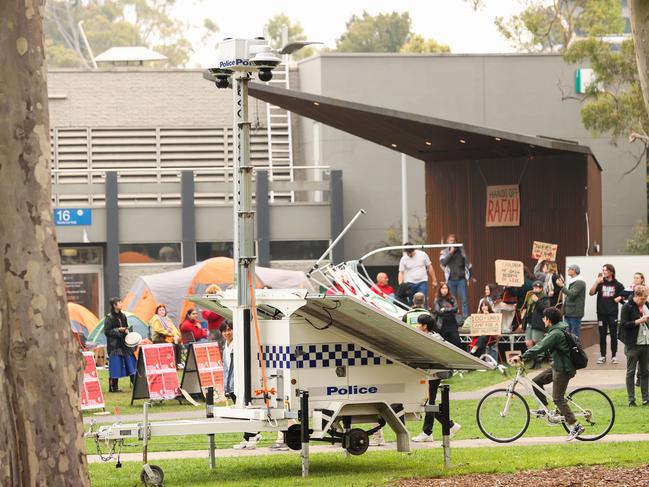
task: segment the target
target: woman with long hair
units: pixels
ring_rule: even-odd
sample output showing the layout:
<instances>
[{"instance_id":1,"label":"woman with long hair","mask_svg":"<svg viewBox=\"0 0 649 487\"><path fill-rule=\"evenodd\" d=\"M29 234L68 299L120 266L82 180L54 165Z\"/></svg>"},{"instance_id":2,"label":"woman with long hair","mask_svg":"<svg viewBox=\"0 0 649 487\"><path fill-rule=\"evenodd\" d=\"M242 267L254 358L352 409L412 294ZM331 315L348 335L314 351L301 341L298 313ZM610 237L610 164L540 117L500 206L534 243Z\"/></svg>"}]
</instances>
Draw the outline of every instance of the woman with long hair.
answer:
<instances>
[{"instance_id":1,"label":"woman with long hair","mask_svg":"<svg viewBox=\"0 0 649 487\"><path fill-rule=\"evenodd\" d=\"M198 312L193 308L189 308L186 313L185 318L180 328L184 345L191 342L198 342L202 340L207 340L208 334L207 330L203 329L202 325L198 319ZM188 339L191 333L193 340Z\"/></svg>"},{"instance_id":2,"label":"woman with long hair","mask_svg":"<svg viewBox=\"0 0 649 487\"><path fill-rule=\"evenodd\" d=\"M182 368L182 361L181 354L182 350L181 341L181 334L169 316L166 304L158 304L154 314L149 323L153 343L169 343L173 344L176 364L177 368Z\"/></svg>"},{"instance_id":3,"label":"woman with long hair","mask_svg":"<svg viewBox=\"0 0 649 487\"><path fill-rule=\"evenodd\" d=\"M433 311L438 323L438 327L441 331L440 334L449 342L461 349L462 347L458 329L458 325L456 316L458 310L456 301L454 297L451 293L447 283L445 281L439 285L437 292Z\"/></svg>"}]
</instances>

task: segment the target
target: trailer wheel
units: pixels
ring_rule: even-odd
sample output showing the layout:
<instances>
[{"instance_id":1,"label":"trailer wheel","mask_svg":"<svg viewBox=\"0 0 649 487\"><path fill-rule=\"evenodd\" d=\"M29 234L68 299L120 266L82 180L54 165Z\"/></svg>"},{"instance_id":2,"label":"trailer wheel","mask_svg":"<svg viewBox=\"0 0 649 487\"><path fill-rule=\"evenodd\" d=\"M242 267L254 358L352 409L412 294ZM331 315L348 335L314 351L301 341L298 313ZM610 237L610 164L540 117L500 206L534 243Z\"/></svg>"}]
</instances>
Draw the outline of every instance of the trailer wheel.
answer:
<instances>
[{"instance_id":1,"label":"trailer wheel","mask_svg":"<svg viewBox=\"0 0 649 487\"><path fill-rule=\"evenodd\" d=\"M355 427L344 434L343 441L344 448L352 455L361 455L366 452L369 446L369 435L363 430Z\"/></svg>"},{"instance_id":2,"label":"trailer wheel","mask_svg":"<svg viewBox=\"0 0 649 487\"><path fill-rule=\"evenodd\" d=\"M143 468L141 472L140 479L143 485L147 486L156 487L162 487L164 478L164 474L163 469L155 465L148 465L149 471L147 473L147 468Z\"/></svg>"},{"instance_id":3,"label":"trailer wheel","mask_svg":"<svg viewBox=\"0 0 649 487\"><path fill-rule=\"evenodd\" d=\"M301 450L302 445L301 440L301 424L292 424L284 434L285 443L290 449L296 451Z\"/></svg>"}]
</instances>

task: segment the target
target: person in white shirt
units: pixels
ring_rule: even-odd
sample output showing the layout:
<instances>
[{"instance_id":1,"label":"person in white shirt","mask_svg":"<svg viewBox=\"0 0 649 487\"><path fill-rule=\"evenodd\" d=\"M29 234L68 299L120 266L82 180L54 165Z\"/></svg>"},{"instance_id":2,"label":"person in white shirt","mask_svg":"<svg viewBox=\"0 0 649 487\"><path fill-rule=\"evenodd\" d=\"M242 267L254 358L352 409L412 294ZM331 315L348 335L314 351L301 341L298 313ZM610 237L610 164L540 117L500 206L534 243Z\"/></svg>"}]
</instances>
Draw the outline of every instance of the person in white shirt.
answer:
<instances>
[{"instance_id":1,"label":"person in white shirt","mask_svg":"<svg viewBox=\"0 0 649 487\"><path fill-rule=\"evenodd\" d=\"M408 295L408 304L411 305L413 296L418 292L423 293L427 298L428 294L428 278L430 275L432 287L437 287L438 283L437 278L429 257L426 253L420 250L412 249L407 249L399 262L398 285L405 283L409 284ZM403 246L408 246L413 245L409 242L405 242Z\"/></svg>"}]
</instances>

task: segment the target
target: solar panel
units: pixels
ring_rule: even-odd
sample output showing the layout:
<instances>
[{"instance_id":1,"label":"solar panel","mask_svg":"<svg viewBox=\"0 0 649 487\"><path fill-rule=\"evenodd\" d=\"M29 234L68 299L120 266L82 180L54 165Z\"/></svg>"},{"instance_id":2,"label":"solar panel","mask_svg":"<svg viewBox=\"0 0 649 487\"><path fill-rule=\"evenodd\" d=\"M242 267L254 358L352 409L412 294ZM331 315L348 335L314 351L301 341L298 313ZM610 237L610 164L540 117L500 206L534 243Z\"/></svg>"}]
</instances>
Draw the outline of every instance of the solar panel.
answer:
<instances>
[{"instance_id":1,"label":"solar panel","mask_svg":"<svg viewBox=\"0 0 649 487\"><path fill-rule=\"evenodd\" d=\"M423 333L416 329L350 296L337 296L307 295L307 304L294 313L307 320L314 319L327 324L363 345L389 358L415 368L434 369L486 370L494 367L450 344Z\"/></svg>"}]
</instances>

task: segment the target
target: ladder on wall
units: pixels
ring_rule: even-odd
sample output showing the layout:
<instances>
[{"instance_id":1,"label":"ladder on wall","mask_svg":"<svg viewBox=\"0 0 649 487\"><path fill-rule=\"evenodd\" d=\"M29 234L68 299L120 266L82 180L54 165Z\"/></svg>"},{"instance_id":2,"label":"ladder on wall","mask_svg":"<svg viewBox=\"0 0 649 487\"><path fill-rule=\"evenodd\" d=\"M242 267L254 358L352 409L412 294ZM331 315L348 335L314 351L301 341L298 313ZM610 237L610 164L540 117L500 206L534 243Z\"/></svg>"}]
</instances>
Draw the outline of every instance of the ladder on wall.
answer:
<instances>
[{"instance_id":1,"label":"ladder on wall","mask_svg":"<svg viewBox=\"0 0 649 487\"><path fill-rule=\"evenodd\" d=\"M269 181L294 181L292 141L291 116L289 111L277 106L267 103L267 130ZM284 54L282 64L273 71L273 78L265 84L289 89L289 56ZM295 201L294 191L286 192L269 191L270 202L281 201Z\"/></svg>"}]
</instances>

